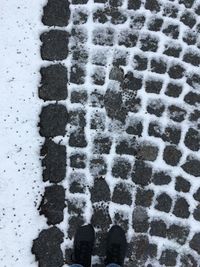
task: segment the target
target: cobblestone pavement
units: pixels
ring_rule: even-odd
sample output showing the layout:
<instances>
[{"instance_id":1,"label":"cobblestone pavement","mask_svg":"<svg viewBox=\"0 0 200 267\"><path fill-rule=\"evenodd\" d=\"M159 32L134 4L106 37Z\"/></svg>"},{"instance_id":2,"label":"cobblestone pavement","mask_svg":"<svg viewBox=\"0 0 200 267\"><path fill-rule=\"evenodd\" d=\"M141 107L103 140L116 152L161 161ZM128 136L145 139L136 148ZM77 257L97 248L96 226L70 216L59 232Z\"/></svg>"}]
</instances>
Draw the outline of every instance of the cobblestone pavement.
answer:
<instances>
[{"instance_id":1,"label":"cobblestone pavement","mask_svg":"<svg viewBox=\"0 0 200 267\"><path fill-rule=\"evenodd\" d=\"M69 263L73 236L78 225L91 222L96 229L97 239L93 261L95 267L103 267L104 245L104 237L111 225L117 223L126 230L129 244L125 267L141 266L181 266L189 267L200 266L200 158L199 154L200 144L200 69L200 2L192 0L173 0L169 1L149 0L73 0L69 3L65 0L48 0L43 13L42 21L44 25L44 31L41 35L41 56L44 61L40 71L41 75L41 82L39 86L39 97L43 100L39 126L40 135L45 139L41 152L43 171L43 180L47 185L39 208L40 214L45 216L49 227L41 232L38 238L34 240L32 250L40 267L59 267Z\"/></svg>"}]
</instances>

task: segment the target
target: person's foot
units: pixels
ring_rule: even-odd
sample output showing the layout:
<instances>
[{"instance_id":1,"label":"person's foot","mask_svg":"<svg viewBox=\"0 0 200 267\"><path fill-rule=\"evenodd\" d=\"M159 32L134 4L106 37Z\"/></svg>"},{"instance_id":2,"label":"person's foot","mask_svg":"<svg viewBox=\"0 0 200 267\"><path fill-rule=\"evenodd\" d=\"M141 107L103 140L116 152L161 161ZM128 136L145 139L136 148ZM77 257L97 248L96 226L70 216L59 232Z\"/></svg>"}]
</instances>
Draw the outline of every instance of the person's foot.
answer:
<instances>
[{"instance_id":1,"label":"person's foot","mask_svg":"<svg viewBox=\"0 0 200 267\"><path fill-rule=\"evenodd\" d=\"M123 229L119 226L115 225L110 230L107 237L106 255L105 264L107 265L111 263L113 263L123 266L126 253L127 245L127 243L125 233Z\"/></svg>"},{"instance_id":2,"label":"person's foot","mask_svg":"<svg viewBox=\"0 0 200 267\"><path fill-rule=\"evenodd\" d=\"M79 227L75 235L74 240L74 249L72 257L72 260L74 264L79 264L84 266L85 267L90 267L91 265L91 261L92 253L95 239L95 235L94 228L91 226L93 225L87 225Z\"/></svg>"}]
</instances>

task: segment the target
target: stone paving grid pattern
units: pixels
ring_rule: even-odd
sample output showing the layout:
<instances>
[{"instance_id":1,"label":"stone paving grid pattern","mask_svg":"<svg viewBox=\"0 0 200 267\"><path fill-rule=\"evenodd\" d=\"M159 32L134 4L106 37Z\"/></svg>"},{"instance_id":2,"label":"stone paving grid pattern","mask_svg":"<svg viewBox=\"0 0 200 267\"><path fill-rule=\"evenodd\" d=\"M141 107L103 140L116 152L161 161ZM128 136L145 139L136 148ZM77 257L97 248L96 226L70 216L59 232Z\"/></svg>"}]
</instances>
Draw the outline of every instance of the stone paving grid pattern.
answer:
<instances>
[{"instance_id":1,"label":"stone paving grid pattern","mask_svg":"<svg viewBox=\"0 0 200 267\"><path fill-rule=\"evenodd\" d=\"M60 217L55 215L54 211L45 214L45 207L41 204L41 211L47 218L49 224L56 224L63 220L64 198L60 196L64 186L67 199L64 222L69 226L65 237L72 238L77 226L83 223L92 221L97 231L97 243L94 260L102 267L103 246L100 245L101 235L107 232L112 223L120 223L126 230L130 241L127 261L125 266L133 266L133 262L139 266L160 266L198 266L200 250L198 245L199 235L199 187L200 165L198 154L200 145L199 128L199 88L200 84L199 67L200 56L199 23L200 3L192 1L119 1L81 1L75 0L70 4L71 18L67 30L71 35L69 39L69 55L66 61L61 62L64 66L58 65L56 71L62 78L59 86L53 80L51 71L47 76L55 86L47 90L41 90L40 97L46 100L66 100L67 112L63 106L49 104L46 114L53 114L51 110L55 109L53 118L58 117L57 127L40 133L47 138L65 134L65 126L68 121L67 136L60 142L67 146L67 177L64 181L65 169L63 162L58 167L60 154L63 161L66 156L64 146L47 140L48 149L52 148L52 154L57 149L58 157L53 162L49 160L48 165L57 164L56 169L63 169L63 175L49 171L43 178L52 182L62 182L63 187L56 186L54 189L61 201L56 210L60 209ZM68 51L66 47L57 59L54 55L51 59L61 60L67 57ZM56 205L57 200L51 199L50 189L46 189L46 200ZM63 36L69 36L63 30L59 45L64 44ZM67 81L66 74L68 68L68 95L65 86ZM64 244L72 247L72 242L65 240ZM94 211L90 217L91 207ZM44 131L49 127L44 126Z\"/></svg>"}]
</instances>

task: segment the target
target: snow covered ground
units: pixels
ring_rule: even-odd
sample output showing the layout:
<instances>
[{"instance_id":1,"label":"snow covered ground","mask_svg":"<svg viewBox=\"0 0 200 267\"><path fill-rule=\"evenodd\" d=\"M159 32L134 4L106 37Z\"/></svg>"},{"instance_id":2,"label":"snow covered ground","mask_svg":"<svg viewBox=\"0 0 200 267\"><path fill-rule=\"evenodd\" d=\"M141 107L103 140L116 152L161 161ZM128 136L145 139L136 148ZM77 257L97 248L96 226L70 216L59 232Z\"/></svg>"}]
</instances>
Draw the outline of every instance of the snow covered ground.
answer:
<instances>
[{"instance_id":1,"label":"snow covered ground","mask_svg":"<svg viewBox=\"0 0 200 267\"><path fill-rule=\"evenodd\" d=\"M200 2L191 0L171 0L167 1L155 0L71 0L69 7L66 0L36 1L20 0L15 3L10 0L1 0L0 23L1 28L0 49L0 96L0 149L0 267L36 266L35 257L31 253L32 242L35 238L33 252L44 266L48 262L60 267L69 261L74 234L78 226L91 221L98 235L93 260L95 267L102 267L105 247L101 245L107 232L112 224L118 223L126 230L129 243L125 267L131 267L135 264L140 267L174 266L187 267L199 266L200 262L200 161L199 157L200 143L200 114L199 110L200 98L200 36ZM48 249L55 249L57 257L48 254ZM40 153L42 154L44 169L41 168ZM41 217L38 208L44 194L40 209Z\"/></svg>"},{"instance_id":2,"label":"snow covered ground","mask_svg":"<svg viewBox=\"0 0 200 267\"><path fill-rule=\"evenodd\" d=\"M37 88L39 80L39 69L41 64L41 60L39 50L39 35L41 27L41 14L44 1L38 0L34 1L22 0L17 1L1 0L0 5L0 26L1 30L0 45L0 97L1 95L0 107L0 194L0 267L6 267L37 266L34 257L31 253L32 240L36 237L45 224L45 219L39 215L36 205L43 190L43 185L41 182L41 168L39 160L39 150L41 139L39 136L37 127L40 105L37 94Z\"/></svg>"}]
</instances>

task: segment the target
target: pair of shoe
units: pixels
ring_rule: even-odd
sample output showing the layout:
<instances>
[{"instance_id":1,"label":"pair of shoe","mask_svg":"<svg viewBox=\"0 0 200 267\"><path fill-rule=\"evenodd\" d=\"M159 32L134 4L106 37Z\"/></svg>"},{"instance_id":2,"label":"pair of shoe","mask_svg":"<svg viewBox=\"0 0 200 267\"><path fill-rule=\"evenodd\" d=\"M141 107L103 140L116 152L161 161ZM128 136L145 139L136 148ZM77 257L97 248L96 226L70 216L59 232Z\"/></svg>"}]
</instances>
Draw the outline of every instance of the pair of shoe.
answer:
<instances>
[{"instance_id":1,"label":"pair of shoe","mask_svg":"<svg viewBox=\"0 0 200 267\"><path fill-rule=\"evenodd\" d=\"M85 225L87 226L83 226L78 229L75 235L74 242L74 251L72 257L72 259L73 263L82 265L85 267L90 267L91 265L91 260L95 239L95 233L94 229L92 225ZM112 263L119 264L117 265L123 266L126 252L127 244L125 233L122 228L116 225L112 227L108 233L107 238L105 265Z\"/></svg>"}]
</instances>

